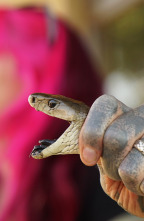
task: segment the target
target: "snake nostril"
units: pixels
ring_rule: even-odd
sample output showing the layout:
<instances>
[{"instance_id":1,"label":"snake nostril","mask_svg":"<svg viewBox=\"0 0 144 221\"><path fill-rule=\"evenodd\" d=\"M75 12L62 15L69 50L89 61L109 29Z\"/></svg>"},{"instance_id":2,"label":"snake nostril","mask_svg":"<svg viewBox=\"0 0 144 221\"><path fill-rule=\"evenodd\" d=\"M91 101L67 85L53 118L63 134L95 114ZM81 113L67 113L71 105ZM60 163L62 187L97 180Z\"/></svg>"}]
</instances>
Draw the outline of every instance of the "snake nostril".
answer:
<instances>
[{"instance_id":1,"label":"snake nostril","mask_svg":"<svg viewBox=\"0 0 144 221\"><path fill-rule=\"evenodd\" d=\"M36 101L35 97L32 97L31 102L34 103L35 103L35 99Z\"/></svg>"}]
</instances>

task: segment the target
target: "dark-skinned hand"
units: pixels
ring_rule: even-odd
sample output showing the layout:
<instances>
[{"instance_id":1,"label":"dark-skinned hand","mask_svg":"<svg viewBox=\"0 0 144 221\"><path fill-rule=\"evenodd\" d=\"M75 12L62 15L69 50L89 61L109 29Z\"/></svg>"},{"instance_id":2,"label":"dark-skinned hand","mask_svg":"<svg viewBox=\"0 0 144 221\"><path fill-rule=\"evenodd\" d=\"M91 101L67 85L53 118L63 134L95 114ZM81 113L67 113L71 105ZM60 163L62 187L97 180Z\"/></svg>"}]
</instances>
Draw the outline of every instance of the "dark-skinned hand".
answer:
<instances>
[{"instance_id":1,"label":"dark-skinned hand","mask_svg":"<svg viewBox=\"0 0 144 221\"><path fill-rule=\"evenodd\" d=\"M144 141L143 137L144 133L144 104L134 109L128 107L113 97L107 95L103 95L95 101L91 108L84 124L81 130L79 140L80 156L83 163L88 166L92 166L97 164L100 172L100 180L103 190L125 210L132 214L140 217L144 217L144 155L138 150L134 146L135 142L140 139Z\"/></svg>"}]
</instances>

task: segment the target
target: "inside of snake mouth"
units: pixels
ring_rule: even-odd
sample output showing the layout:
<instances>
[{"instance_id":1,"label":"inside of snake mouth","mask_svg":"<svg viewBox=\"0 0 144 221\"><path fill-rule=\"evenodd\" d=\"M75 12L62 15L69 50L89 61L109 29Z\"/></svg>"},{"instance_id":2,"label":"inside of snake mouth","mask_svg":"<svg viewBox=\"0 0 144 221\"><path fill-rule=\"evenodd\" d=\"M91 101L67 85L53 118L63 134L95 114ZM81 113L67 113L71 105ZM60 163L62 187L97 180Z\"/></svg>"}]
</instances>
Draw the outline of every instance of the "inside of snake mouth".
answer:
<instances>
[{"instance_id":1,"label":"inside of snake mouth","mask_svg":"<svg viewBox=\"0 0 144 221\"><path fill-rule=\"evenodd\" d=\"M40 140L39 143L41 145L35 145L30 155L31 157L32 154L36 154L39 153L44 149L56 142L57 139L52 140L46 139L42 140Z\"/></svg>"}]
</instances>

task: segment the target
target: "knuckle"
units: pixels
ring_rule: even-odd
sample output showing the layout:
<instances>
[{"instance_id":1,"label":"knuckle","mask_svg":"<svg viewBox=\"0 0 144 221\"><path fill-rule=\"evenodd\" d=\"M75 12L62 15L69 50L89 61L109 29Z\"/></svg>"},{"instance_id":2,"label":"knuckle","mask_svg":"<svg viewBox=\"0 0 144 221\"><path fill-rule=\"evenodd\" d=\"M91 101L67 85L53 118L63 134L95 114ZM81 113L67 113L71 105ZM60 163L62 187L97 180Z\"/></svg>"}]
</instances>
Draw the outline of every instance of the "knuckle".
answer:
<instances>
[{"instance_id":1,"label":"knuckle","mask_svg":"<svg viewBox=\"0 0 144 221\"><path fill-rule=\"evenodd\" d=\"M130 167L126 166L122 166L120 165L119 169L118 167L118 172L122 180L129 182L131 182L135 181L135 177L133 171L131 171Z\"/></svg>"},{"instance_id":2,"label":"knuckle","mask_svg":"<svg viewBox=\"0 0 144 221\"><path fill-rule=\"evenodd\" d=\"M122 181L127 188L131 191L139 195L143 195L140 189L140 184L142 180L143 176L143 171L139 171L141 170L137 167L137 163L133 161L132 160L131 155L129 158L129 154L123 161L119 167L118 172L122 180Z\"/></svg>"}]
</instances>

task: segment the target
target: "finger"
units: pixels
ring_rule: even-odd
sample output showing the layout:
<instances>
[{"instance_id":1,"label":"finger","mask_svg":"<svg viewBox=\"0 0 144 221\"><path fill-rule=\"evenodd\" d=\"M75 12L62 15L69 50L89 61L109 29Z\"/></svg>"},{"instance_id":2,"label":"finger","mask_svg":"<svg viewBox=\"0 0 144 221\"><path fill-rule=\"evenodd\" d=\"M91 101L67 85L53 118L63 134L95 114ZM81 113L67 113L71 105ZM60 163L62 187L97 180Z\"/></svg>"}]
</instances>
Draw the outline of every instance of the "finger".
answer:
<instances>
[{"instance_id":1,"label":"finger","mask_svg":"<svg viewBox=\"0 0 144 221\"><path fill-rule=\"evenodd\" d=\"M135 148L134 147L122 162L118 170L120 176L125 186L130 190L138 195L140 195L144 196L143 182L144 180L144 157L143 153L138 150ZM144 138L141 138L142 141L144 141Z\"/></svg>"},{"instance_id":2,"label":"finger","mask_svg":"<svg viewBox=\"0 0 144 221\"><path fill-rule=\"evenodd\" d=\"M102 163L98 163L98 165L100 173L100 179L101 185L106 194L108 195L120 205L123 209L132 214L140 217L144 217L144 196L139 196L143 194L136 194L128 189L124 184L122 181L116 181L109 178L105 173L101 164Z\"/></svg>"},{"instance_id":3,"label":"finger","mask_svg":"<svg viewBox=\"0 0 144 221\"><path fill-rule=\"evenodd\" d=\"M103 141L104 147L102 159L102 164L106 172L110 178L117 180L121 179L118 172L118 169L120 165L127 155L131 150L136 140L141 138L143 136L144 132L144 106L142 107L134 109L136 110L131 110L128 112L122 115L114 122L113 122L109 128L107 128L104 138L104 143Z\"/></svg>"},{"instance_id":4,"label":"finger","mask_svg":"<svg viewBox=\"0 0 144 221\"><path fill-rule=\"evenodd\" d=\"M118 201L119 197L121 193L121 191L124 186L122 182L120 181L116 181L111 179L106 175L104 170L101 164L98 164L98 166L100 174L100 182L102 187L106 194L110 196L113 200Z\"/></svg>"},{"instance_id":5,"label":"finger","mask_svg":"<svg viewBox=\"0 0 144 221\"><path fill-rule=\"evenodd\" d=\"M130 109L122 103L112 96L107 95L103 95L96 100L91 107L85 122L80 133L79 142L80 152L80 156L83 163L89 166L95 165L99 159L102 153L102 143L104 134L107 127L119 116L125 112L129 111Z\"/></svg>"}]
</instances>

